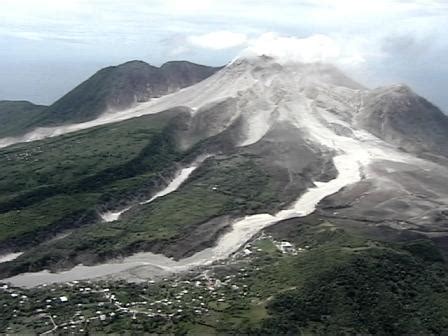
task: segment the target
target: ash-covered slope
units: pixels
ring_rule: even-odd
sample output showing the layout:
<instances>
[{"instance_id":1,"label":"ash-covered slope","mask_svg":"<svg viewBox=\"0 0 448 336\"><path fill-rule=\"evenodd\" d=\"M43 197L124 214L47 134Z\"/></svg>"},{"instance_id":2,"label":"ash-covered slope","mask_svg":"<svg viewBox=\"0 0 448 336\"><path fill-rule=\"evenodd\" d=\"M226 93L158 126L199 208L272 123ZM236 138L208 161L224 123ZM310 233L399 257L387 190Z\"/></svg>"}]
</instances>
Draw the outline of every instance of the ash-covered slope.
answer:
<instances>
[{"instance_id":1,"label":"ash-covered slope","mask_svg":"<svg viewBox=\"0 0 448 336\"><path fill-rule=\"evenodd\" d=\"M394 86L375 89L370 91L365 95L360 113L356 116L357 124L364 129L384 140L408 151L417 153L426 152L448 156L448 118L435 106L425 99L417 95L408 87L404 85L394 85Z\"/></svg>"},{"instance_id":2,"label":"ash-covered slope","mask_svg":"<svg viewBox=\"0 0 448 336\"><path fill-rule=\"evenodd\" d=\"M90 228L31 251L18 259L19 266L9 272L26 269L33 270L54 266L47 264L49 260L64 267L72 266L86 258L93 264L116 255L128 255L142 250L160 253L182 259L178 264L170 262L174 270L203 265L228 256L264 227L288 218L305 216L317 209L319 214L340 223L374 230L381 226L394 230L407 230L417 234L448 235L448 228L442 216L448 206L448 168L441 163L430 162L402 150L403 144L413 142L412 134L419 142L418 146L439 155L437 144L442 141L433 137L431 126L438 122L442 134L446 117L420 109L425 106L420 98L404 99L406 108L412 108L413 120L402 121L415 127L421 112L425 127L413 133L411 127L397 129L394 123L387 121L388 128L381 128L374 121L388 119L398 107L404 106L401 94L379 95L348 78L332 65L283 62L267 57L239 59L197 84L128 109L103 115L92 121L60 127L41 128L21 138L1 140L2 145L53 137L56 143L60 134L73 133L73 137L101 124L101 130L117 130L127 118L146 124L156 115L169 120L162 137L138 154L138 160L125 165L117 171L112 167L89 179L94 188L87 190L83 182L79 188L82 192L96 192L104 176L108 185L101 185L101 190L107 192L89 205L114 213L123 213L123 218L113 223L96 223ZM116 175L132 179L134 189L138 178L153 179L168 171L170 176L175 168L183 168L204 153L213 156L201 165L179 191L157 199L157 207L146 203L139 193L117 188ZM160 257L145 256L145 266L161 268ZM165 165L150 164L153 170L147 171L148 163L162 158ZM177 119L173 124L169 114L174 111ZM109 238L103 240L105 229ZM27 204L33 200L24 196ZM212 249L197 252L212 245ZM146 197L156 190L144 193Z\"/></svg>"},{"instance_id":3,"label":"ash-covered slope","mask_svg":"<svg viewBox=\"0 0 448 336\"><path fill-rule=\"evenodd\" d=\"M200 65L184 61L176 61L165 63L159 68L141 61L131 61L123 64L102 69L51 105L41 117L35 122L35 126L44 126L87 121L94 119L104 112L111 111L119 111L130 107L139 102L147 101L152 98L164 95L194 84L208 77L220 69L219 68Z\"/></svg>"},{"instance_id":4,"label":"ash-covered slope","mask_svg":"<svg viewBox=\"0 0 448 336\"><path fill-rule=\"evenodd\" d=\"M140 112L155 113L176 105L190 107L191 118L188 125L178 138L184 148L190 148L198 141L222 134L229 134L232 145L249 152L260 154L266 161L283 162L292 181L318 181L323 178L317 174L318 166L312 165L313 160L299 148L303 144L314 149L314 157L332 158L337 172L331 177L344 178L342 190L323 200L318 207L318 213L339 222L379 236L390 230L400 237L402 231L432 237L446 250L448 195L448 167L445 159L427 160L414 154L446 155L448 118L432 105L408 89L393 86L387 89L369 90L349 79L333 66L324 64L285 63L268 57L237 60L210 78L188 89L145 106ZM304 167L314 172L307 177L301 176ZM282 143L295 144L297 150L277 145ZM277 146L264 147L273 141Z\"/></svg>"}]
</instances>

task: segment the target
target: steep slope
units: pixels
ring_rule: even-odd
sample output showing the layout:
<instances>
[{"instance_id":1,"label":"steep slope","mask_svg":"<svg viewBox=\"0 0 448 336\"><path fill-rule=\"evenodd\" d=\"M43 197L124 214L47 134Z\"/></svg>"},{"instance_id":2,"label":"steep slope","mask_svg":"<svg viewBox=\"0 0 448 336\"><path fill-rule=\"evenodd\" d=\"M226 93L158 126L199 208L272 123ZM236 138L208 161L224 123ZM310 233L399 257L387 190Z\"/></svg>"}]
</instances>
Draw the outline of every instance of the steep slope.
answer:
<instances>
[{"instance_id":1,"label":"steep slope","mask_svg":"<svg viewBox=\"0 0 448 336\"><path fill-rule=\"evenodd\" d=\"M331 104L336 104L335 111L342 103L345 119L350 113L346 110L357 104L357 94L363 87L349 79L333 66L324 64L309 64L295 63L283 65L270 58L239 59L218 72L190 88L139 104L132 108L105 114L93 120L62 127L41 127L20 137L11 139L0 139L0 147L4 147L14 143L41 139L127 119L147 114L158 113L177 106L183 106L191 108L193 117L206 117L211 113L195 113L199 110L210 111L214 105L216 113L213 117L215 127L209 127L205 123L205 129L212 128L207 133L211 135L221 132L228 127L241 115L246 128L245 133L251 131L253 136L261 136L267 131L266 120L276 109L276 104L282 101L286 93L286 104L294 104L291 99L298 100L300 104L306 104L304 97L318 101L323 93L324 105L328 99ZM218 119L220 106L224 101L229 101L236 98L237 103L231 109ZM330 87L336 87L341 92L331 93ZM293 89L297 89L297 94L288 95ZM338 95L342 95L343 102L338 102ZM288 119L294 118L293 114L289 113ZM249 117L252 123L247 123ZM257 113L258 108L261 112Z\"/></svg>"},{"instance_id":2,"label":"steep slope","mask_svg":"<svg viewBox=\"0 0 448 336\"><path fill-rule=\"evenodd\" d=\"M75 134L28 144L19 145L0 151L0 156L2 162L0 188L0 251L13 246L33 246L65 230L69 230L84 224L95 222L99 219L97 208L106 207L110 203L118 203L126 198L126 194L151 193L165 183L165 179L173 174L174 163L181 158L169 136L176 128L177 120L181 119L184 111L179 109L155 116L146 116L139 119L126 121L112 129L103 127L84 131Z\"/></svg>"},{"instance_id":3,"label":"steep slope","mask_svg":"<svg viewBox=\"0 0 448 336\"><path fill-rule=\"evenodd\" d=\"M423 98L418 96L408 87L404 85L395 85L395 86L380 88L368 92L364 98L363 106L356 118L358 125L384 140L408 151L417 153L428 152L448 156L448 117L444 114L435 106Z\"/></svg>"},{"instance_id":4,"label":"steep slope","mask_svg":"<svg viewBox=\"0 0 448 336\"><path fill-rule=\"evenodd\" d=\"M437 217L448 205L447 167L442 164L424 160L403 151L389 138L377 136L370 126L362 126L362 116L376 106L373 100L366 99L372 92L348 78L332 65L285 62L266 57L239 59L197 84L128 109L103 115L94 120L69 126L42 128L21 138L1 140L3 147L14 143L53 137L44 141L58 143L59 135L64 133L83 134L90 131L120 129L127 119L136 123L177 111L182 115L166 129L165 140L141 151L138 163L133 160L122 167L113 167L87 180L88 191L94 193L105 188L112 202L102 202L105 195L89 204L101 211L124 213L117 221L102 223L98 221L77 230L69 236L40 245L1 267L3 275L48 268L57 269L83 263L94 264L118 256L128 256L119 268L133 274L135 267L150 275L161 270L174 272L226 258L260 230L286 218L307 216L316 209L323 217L332 218L340 225L365 226L374 231L376 225L443 234L445 229ZM150 173L172 176L174 170L184 168L201 155L209 154L213 156L202 163L178 190L147 204L141 194L151 196L155 190L139 193L108 187L118 177L134 178L138 185L147 172L144 164L161 157L168 148L168 160ZM17 210L33 212L40 208L32 191L23 195L4 194L5 202L1 204L6 222ZM89 272L110 270L109 265L98 265L84 268ZM419 137L429 143L432 135L428 125ZM393 137L405 143L408 133L401 132ZM150 252L161 253L181 259L176 262ZM394 106L395 96L386 96L386 106ZM24 242L16 241L11 250L20 250ZM131 254L145 250L144 260ZM77 268L64 275L79 274ZM27 154L32 145L21 147ZM76 142L70 145L77 148Z\"/></svg>"},{"instance_id":5,"label":"steep slope","mask_svg":"<svg viewBox=\"0 0 448 336\"><path fill-rule=\"evenodd\" d=\"M45 110L47 106L37 105L27 101L0 101L0 137L5 137L17 134L28 128Z\"/></svg>"},{"instance_id":6,"label":"steep slope","mask_svg":"<svg viewBox=\"0 0 448 336\"><path fill-rule=\"evenodd\" d=\"M104 112L122 110L130 107L137 103L141 102L167 94L196 83L210 76L219 69L200 65L184 61L169 62L158 68L141 61L131 61L123 64L102 69L51 105L40 118L36 121L35 126L44 126L85 121L94 119Z\"/></svg>"},{"instance_id":7,"label":"steep slope","mask_svg":"<svg viewBox=\"0 0 448 336\"><path fill-rule=\"evenodd\" d=\"M370 90L354 82L331 65L288 62L267 57L239 59L199 83L121 111L112 111L91 121L60 127L40 128L20 138L0 139L0 183L0 278L15 285L28 287L71 281L68 285L44 286L30 291L0 286L0 298L6 302L4 318L0 318L0 331L49 333L48 314L58 326L75 331L122 333L126 329L165 334L342 334L439 334L447 329L448 267L448 165L444 146L448 120L438 109L403 86ZM189 78L189 68L179 63L164 65L166 76ZM112 279L142 282L131 285ZM48 289L56 300L48 301Z\"/></svg>"}]
</instances>

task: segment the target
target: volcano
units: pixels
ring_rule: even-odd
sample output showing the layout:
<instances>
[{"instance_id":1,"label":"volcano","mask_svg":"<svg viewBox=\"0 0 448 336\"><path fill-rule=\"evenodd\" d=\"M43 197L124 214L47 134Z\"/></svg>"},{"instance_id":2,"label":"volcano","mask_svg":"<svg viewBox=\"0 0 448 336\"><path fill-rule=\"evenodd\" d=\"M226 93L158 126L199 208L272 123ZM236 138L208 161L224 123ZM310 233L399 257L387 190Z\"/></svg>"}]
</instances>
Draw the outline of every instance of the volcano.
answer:
<instances>
[{"instance_id":1,"label":"volcano","mask_svg":"<svg viewBox=\"0 0 448 336\"><path fill-rule=\"evenodd\" d=\"M404 85L369 89L351 79L333 65L317 63L284 62L275 58L263 56L237 59L218 71L210 71L207 78L187 87L183 83L167 93L118 111L108 111L91 120L55 126L39 127L22 136L0 139L3 157L19 157L25 153L35 162L62 143L81 151L93 148L97 156L114 156L114 148L132 147L134 142L145 141L132 157L127 150L122 154L131 156L103 167L101 162L90 162L64 179L62 186L42 173L37 178L46 183L15 194L5 192L0 208L5 215L14 211L31 211L44 202L52 202L62 195L84 200L79 207L62 211L56 218L45 220L36 232L25 232L0 242L4 252L27 251L12 261L1 265L0 270L4 277L21 284L34 285L40 283L120 274L125 277L137 268L142 279L156 274L175 273L228 258L263 229L289 219L305 217L314 214L340 225L389 241L421 237L432 239L445 253L448 219L448 151L448 118L439 109ZM56 271L73 270L54 274L32 273L47 268ZM106 262L118 256L125 259L115 267ZM124 134L129 137L129 141L113 142ZM88 142L89 137L97 139L98 143ZM64 158L73 160L74 152Z\"/></svg>"}]
</instances>

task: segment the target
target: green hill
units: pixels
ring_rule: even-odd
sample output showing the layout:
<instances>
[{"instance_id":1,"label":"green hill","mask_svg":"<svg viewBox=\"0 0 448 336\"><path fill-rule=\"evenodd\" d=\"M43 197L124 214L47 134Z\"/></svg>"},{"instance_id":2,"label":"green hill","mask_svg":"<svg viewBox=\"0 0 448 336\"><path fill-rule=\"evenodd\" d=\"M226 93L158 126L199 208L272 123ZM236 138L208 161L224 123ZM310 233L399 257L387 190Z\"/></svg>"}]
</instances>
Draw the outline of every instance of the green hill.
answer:
<instances>
[{"instance_id":1,"label":"green hill","mask_svg":"<svg viewBox=\"0 0 448 336\"><path fill-rule=\"evenodd\" d=\"M131 61L123 64L102 69L51 105L36 122L36 125L41 126L55 125L67 123L80 122L91 120L107 111L123 110L138 102L146 101L154 97L158 97L196 83L215 73L219 68L204 66L184 61L168 62L159 68L148 64L142 61Z\"/></svg>"},{"instance_id":2,"label":"green hill","mask_svg":"<svg viewBox=\"0 0 448 336\"><path fill-rule=\"evenodd\" d=\"M27 101L0 101L0 138L20 134L24 129L28 129L35 119L42 115L47 106L37 105Z\"/></svg>"},{"instance_id":3,"label":"green hill","mask_svg":"<svg viewBox=\"0 0 448 336\"><path fill-rule=\"evenodd\" d=\"M4 137L21 135L37 127L43 127L82 122L92 120L107 111L119 111L130 107L139 102L147 101L152 98L164 95L194 84L210 76L221 68L209 67L185 61L176 61L168 62L159 67L152 66L142 61L131 61L120 65L107 67L100 70L48 107L34 104L24 101L0 101L0 138Z\"/></svg>"}]
</instances>

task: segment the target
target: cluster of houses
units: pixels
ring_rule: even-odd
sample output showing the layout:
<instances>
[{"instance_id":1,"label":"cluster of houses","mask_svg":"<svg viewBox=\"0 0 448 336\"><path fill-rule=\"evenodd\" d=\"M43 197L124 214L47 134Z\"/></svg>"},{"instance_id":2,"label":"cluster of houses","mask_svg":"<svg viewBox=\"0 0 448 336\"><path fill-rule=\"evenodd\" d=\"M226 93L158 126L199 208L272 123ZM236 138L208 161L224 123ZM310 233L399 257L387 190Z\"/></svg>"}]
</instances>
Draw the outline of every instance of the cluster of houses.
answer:
<instances>
[{"instance_id":1,"label":"cluster of houses","mask_svg":"<svg viewBox=\"0 0 448 336\"><path fill-rule=\"evenodd\" d=\"M260 247L257 247L257 242L262 240L266 240L270 242L283 254L287 254L296 255L301 252L304 252L311 247L305 245L304 248L299 247L295 247L291 242L285 241L276 241L273 237L262 232L256 239L251 242L247 243L243 248L236 256L236 258L242 257L247 257L252 255L257 252L264 252Z\"/></svg>"},{"instance_id":2,"label":"cluster of houses","mask_svg":"<svg viewBox=\"0 0 448 336\"><path fill-rule=\"evenodd\" d=\"M7 333L20 333L25 331L17 328L25 321L31 321L38 326L42 334L51 333L56 330L77 333L91 330L92 324L101 327L122 318L129 318L133 320L146 319L155 319L159 321L173 321L184 318L191 320L205 318L210 311L224 309L232 302L253 296L250 290L250 272L260 270L249 262L252 257L263 252L255 240L243 246L236 258L242 258L240 263L234 263L232 271L217 272L217 268L157 281L150 280L144 283L137 284L115 281L75 281L47 286L43 285L31 291L10 287L6 284L0 285L0 298L4 297L8 298L2 308L3 312L9 310L12 314ZM270 236L262 235L257 239L266 239L283 254L295 254L306 251L309 247L300 248L287 241L276 241ZM243 266L247 264L250 271Z\"/></svg>"},{"instance_id":3,"label":"cluster of houses","mask_svg":"<svg viewBox=\"0 0 448 336\"><path fill-rule=\"evenodd\" d=\"M31 318L40 325L43 334L58 331L82 332L87 329L91 323L109 323L118 318L145 319L157 317L159 319L171 320L185 316L195 316L199 318L217 307L224 307L229 297L236 297L248 295L248 285L238 284L238 277L234 275L229 275L219 278L205 272L192 278L165 279L159 282L149 281L145 284L137 284L131 287L128 283L100 282L86 281L80 282L76 281L48 286L43 285L35 291L38 295L28 296L22 293L23 289L13 288L5 284L0 287L0 294L7 294L11 299L9 305L5 303L3 309L13 308L12 324L16 326L21 324L20 319L26 317ZM6 332L19 333L22 330L9 328ZM240 272L243 279L245 270ZM28 305L24 306L25 301L30 301Z\"/></svg>"},{"instance_id":4,"label":"cluster of houses","mask_svg":"<svg viewBox=\"0 0 448 336\"><path fill-rule=\"evenodd\" d=\"M11 154L7 153L8 154L3 155L2 160L11 161L17 160L21 160L28 161L32 159L33 155L38 154L43 152L44 151L40 148L42 147L36 147L30 152L20 152ZM38 159L34 160L32 161L38 161L36 160Z\"/></svg>"}]
</instances>

